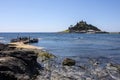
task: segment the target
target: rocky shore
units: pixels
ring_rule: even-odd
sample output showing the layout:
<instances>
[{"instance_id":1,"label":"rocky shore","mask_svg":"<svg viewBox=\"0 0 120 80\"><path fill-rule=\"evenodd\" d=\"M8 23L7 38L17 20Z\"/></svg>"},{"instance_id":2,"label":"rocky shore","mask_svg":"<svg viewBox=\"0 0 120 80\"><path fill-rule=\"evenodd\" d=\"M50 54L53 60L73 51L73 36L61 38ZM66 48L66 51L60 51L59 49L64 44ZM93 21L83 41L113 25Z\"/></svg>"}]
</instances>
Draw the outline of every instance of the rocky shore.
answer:
<instances>
[{"instance_id":1,"label":"rocky shore","mask_svg":"<svg viewBox=\"0 0 120 80\"><path fill-rule=\"evenodd\" d=\"M34 52L36 51L34 51L36 48L37 47L33 48L34 47L29 45L24 46L26 45L19 43L14 43L14 47L13 48L13 44L2 44L1 42L0 47L0 80L34 80L37 75L39 75L39 70L43 69L42 68L40 64L38 64L37 60L37 56L39 54Z\"/></svg>"},{"instance_id":2,"label":"rocky shore","mask_svg":"<svg viewBox=\"0 0 120 80\"><path fill-rule=\"evenodd\" d=\"M42 48L39 48L31 45L20 43L14 43L6 44L0 43L0 80L120 80L120 64L112 62L111 58L102 57L98 58L93 58L76 56L72 57L66 57L56 56L47 52L42 50Z\"/></svg>"}]
</instances>

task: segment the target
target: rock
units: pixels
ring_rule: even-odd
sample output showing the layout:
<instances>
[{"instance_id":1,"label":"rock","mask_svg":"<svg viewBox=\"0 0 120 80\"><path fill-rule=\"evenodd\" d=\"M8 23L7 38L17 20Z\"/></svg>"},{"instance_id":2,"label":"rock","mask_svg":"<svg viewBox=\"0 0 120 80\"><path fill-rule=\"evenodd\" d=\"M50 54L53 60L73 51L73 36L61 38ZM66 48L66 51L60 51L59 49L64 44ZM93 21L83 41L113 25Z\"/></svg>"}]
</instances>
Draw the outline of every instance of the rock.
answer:
<instances>
[{"instance_id":1,"label":"rock","mask_svg":"<svg viewBox=\"0 0 120 80\"><path fill-rule=\"evenodd\" d=\"M14 42L23 42L24 44L31 43L38 43L39 41L40 40L36 38L24 37L18 37L15 39L11 39L12 44Z\"/></svg>"},{"instance_id":2,"label":"rock","mask_svg":"<svg viewBox=\"0 0 120 80\"><path fill-rule=\"evenodd\" d=\"M7 48L7 45L2 43L0 43L0 51L1 51Z\"/></svg>"},{"instance_id":3,"label":"rock","mask_svg":"<svg viewBox=\"0 0 120 80\"><path fill-rule=\"evenodd\" d=\"M62 63L63 66L74 66L76 62L75 61L75 60L69 58L65 58Z\"/></svg>"},{"instance_id":4,"label":"rock","mask_svg":"<svg viewBox=\"0 0 120 80\"><path fill-rule=\"evenodd\" d=\"M4 51L0 52L0 80L34 80L35 76L39 75L39 70L42 69L41 65L37 63L37 55L34 51L20 50L16 50L12 51Z\"/></svg>"},{"instance_id":5,"label":"rock","mask_svg":"<svg viewBox=\"0 0 120 80\"><path fill-rule=\"evenodd\" d=\"M17 47L10 47L9 44L0 43L0 51L4 51L13 50Z\"/></svg>"},{"instance_id":6,"label":"rock","mask_svg":"<svg viewBox=\"0 0 120 80\"><path fill-rule=\"evenodd\" d=\"M45 51L41 51L40 53L39 51L38 57L42 58L41 59L41 61L44 61L50 59L57 57L56 56Z\"/></svg>"},{"instance_id":7,"label":"rock","mask_svg":"<svg viewBox=\"0 0 120 80\"><path fill-rule=\"evenodd\" d=\"M19 79L17 75L19 75L23 77L22 79L24 80L24 76L26 76L24 74L26 73L27 69L26 65L25 67L25 62L24 62L19 59L12 57L1 57L0 60L0 79L5 80L9 80L7 79L14 80Z\"/></svg>"}]
</instances>

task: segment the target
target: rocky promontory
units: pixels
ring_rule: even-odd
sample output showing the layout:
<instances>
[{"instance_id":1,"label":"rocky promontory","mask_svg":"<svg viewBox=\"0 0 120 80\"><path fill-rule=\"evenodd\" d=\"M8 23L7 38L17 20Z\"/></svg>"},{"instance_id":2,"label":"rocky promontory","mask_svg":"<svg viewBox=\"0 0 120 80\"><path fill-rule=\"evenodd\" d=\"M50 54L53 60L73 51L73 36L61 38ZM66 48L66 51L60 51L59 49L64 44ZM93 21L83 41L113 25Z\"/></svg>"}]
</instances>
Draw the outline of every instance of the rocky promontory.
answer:
<instances>
[{"instance_id":1,"label":"rocky promontory","mask_svg":"<svg viewBox=\"0 0 120 80\"><path fill-rule=\"evenodd\" d=\"M0 47L0 80L33 80L35 79L38 74L39 76L39 70L43 69L42 68L40 64L38 64L37 60L37 56L38 54L33 51L35 50L26 49L22 50L24 49L11 49L8 44L2 44L1 42Z\"/></svg>"}]
</instances>

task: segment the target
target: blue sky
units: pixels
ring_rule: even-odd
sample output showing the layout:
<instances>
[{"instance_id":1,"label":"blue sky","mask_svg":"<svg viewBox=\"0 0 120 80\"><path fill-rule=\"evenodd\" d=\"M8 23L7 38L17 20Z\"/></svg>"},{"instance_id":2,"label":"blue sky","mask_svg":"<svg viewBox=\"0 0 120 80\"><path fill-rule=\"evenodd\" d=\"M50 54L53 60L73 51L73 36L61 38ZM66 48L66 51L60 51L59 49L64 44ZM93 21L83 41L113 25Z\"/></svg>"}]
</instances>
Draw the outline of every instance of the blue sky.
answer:
<instances>
[{"instance_id":1,"label":"blue sky","mask_svg":"<svg viewBox=\"0 0 120 80\"><path fill-rule=\"evenodd\" d=\"M73 25L82 20L84 20L88 22L86 23L92 24L96 26L102 30L107 31L111 31L115 32L116 31L120 31L120 0L0 0L0 32L55 32L64 30L68 28L70 26L68 25Z\"/></svg>"}]
</instances>

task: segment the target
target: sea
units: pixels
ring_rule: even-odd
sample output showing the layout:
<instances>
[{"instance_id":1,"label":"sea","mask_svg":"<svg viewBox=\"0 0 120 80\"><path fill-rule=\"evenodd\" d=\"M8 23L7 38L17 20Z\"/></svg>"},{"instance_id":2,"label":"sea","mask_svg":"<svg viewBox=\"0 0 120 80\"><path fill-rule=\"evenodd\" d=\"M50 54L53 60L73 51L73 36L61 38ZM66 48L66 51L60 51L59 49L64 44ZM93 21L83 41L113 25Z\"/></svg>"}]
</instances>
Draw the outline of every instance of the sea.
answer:
<instances>
[{"instance_id":1,"label":"sea","mask_svg":"<svg viewBox=\"0 0 120 80\"><path fill-rule=\"evenodd\" d=\"M11 39L19 37L25 37L25 36L33 38L38 38L39 40L39 42L37 43L31 44L39 47L43 47L43 49L57 56L65 56L72 57L70 56L92 57L100 57L105 58L103 57L114 59L112 60L120 64L120 34L87 34L71 33L0 33L0 42L5 43L9 43Z\"/></svg>"}]
</instances>

